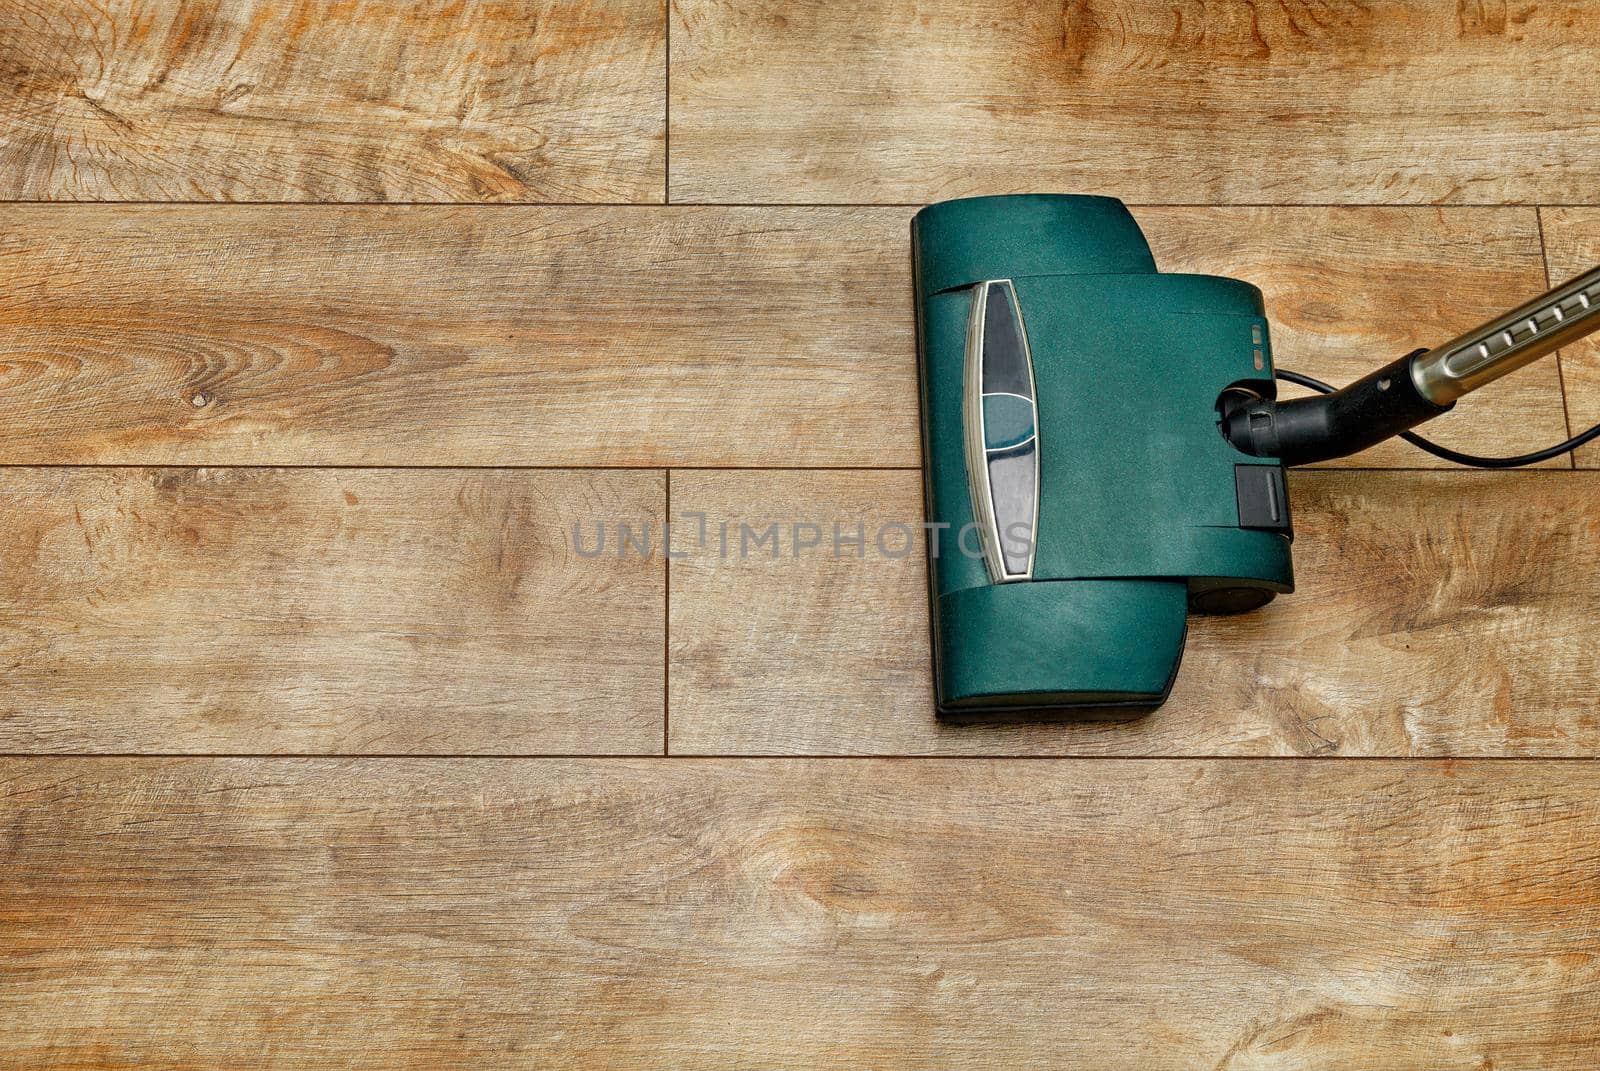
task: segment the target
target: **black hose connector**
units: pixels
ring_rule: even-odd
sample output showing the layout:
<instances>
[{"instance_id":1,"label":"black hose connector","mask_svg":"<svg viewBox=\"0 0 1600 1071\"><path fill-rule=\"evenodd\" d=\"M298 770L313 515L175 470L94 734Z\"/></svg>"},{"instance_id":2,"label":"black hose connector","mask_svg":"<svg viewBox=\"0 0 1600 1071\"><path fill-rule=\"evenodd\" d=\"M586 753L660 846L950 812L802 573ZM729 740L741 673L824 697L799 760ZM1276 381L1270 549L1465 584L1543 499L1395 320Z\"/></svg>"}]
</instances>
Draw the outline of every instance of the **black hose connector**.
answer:
<instances>
[{"instance_id":1,"label":"black hose connector","mask_svg":"<svg viewBox=\"0 0 1600 1071\"><path fill-rule=\"evenodd\" d=\"M1286 466L1304 465L1349 456L1449 411L1454 405L1438 406L1419 392L1411 373L1412 362L1427 349L1420 349L1333 393L1284 401L1240 395L1224 396L1221 426L1223 435L1234 447L1251 456L1277 458Z\"/></svg>"}]
</instances>

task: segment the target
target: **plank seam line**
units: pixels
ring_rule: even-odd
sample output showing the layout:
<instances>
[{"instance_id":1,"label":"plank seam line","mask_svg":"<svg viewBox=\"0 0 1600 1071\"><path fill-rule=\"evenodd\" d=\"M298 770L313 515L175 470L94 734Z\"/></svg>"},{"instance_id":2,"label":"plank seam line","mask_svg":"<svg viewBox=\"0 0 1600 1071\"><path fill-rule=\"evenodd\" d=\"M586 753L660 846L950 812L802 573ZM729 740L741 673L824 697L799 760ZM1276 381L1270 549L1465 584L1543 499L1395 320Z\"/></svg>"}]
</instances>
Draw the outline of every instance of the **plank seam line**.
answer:
<instances>
[{"instance_id":1,"label":"plank seam line","mask_svg":"<svg viewBox=\"0 0 1600 1071\"><path fill-rule=\"evenodd\" d=\"M642 200L89 200L0 197L0 205L52 205L56 207L171 207L226 208L275 207L298 208L655 208L668 208L670 203ZM1600 202L1519 202L1463 203L1386 202L1379 200L1334 200L1290 202L1260 200L1233 202L1197 200L1167 200L1163 202L1123 202L1130 208L1403 208L1416 211L1461 210L1493 211L1508 208L1598 208ZM674 200L671 208L922 208L931 203L924 200Z\"/></svg>"},{"instance_id":2,"label":"plank seam line","mask_svg":"<svg viewBox=\"0 0 1600 1071\"><path fill-rule=\"evenodd\" d=\"M665 472L669 469L700 471L839 471L862 472L920 471L920 466L857 465L810 466L637 464L594 464L564 463L540 464L467 464L283 463L257 462L247 463L202 461L189 463L146 463L0 462L0 470L55 470L148 469L171 470L212 469L337 471L553 471Z\"/></svg>"},{"instance_id":3,"label":"plank seam line","mask_svg":"<svg viewBox=\"0 0 1600 1071\"><path fill-rule=\"evenodd\" d=\"M1103 762L1172 763L1182 762L1229 763L1281 762L1313 764L1366 763L1456 764L1475 763L1518 764L1553 763L1600 765L1600 755L1237 755L1195 754L974 754L836 753L814 754L759 753L681 753L677 754L573 752L538 753L268 752L0 752L0 760L272 760L293 761L412 760L426 762L462 760L530 761L563 760L658 762L718 761L807 762L817 761L928 762L1037 762L1060 763Z\"/></svg>"},{"instance_id":4,"label":"plank seam line","mask_svg":"<svg viewBox=\"0 0 1600 1071\"><path fill-rule=\"evenodd\" d=\"M189 463L131 463L0 462L0 470L191 470L195 469L272 470L326 472L358 471L385 472L663 472L669 470L696 472L777 472L816 473L839 472L868 473L921 472L921 465L817 465L813 466L753 465L634 464L597 465L563 464L496 465L492 464L343 464L193 462ZM1572 468L1544 466L1495 471L1445 465L1433 466L1380 466L1320 465L1294 469L1295 473L1373 473L1452 474L1471 477L1572 474Z\"/></svg>"},{"instance_id":5,"label":"plank seam line","mask_svg":"<svg viewBox=\"0 0 1600 1071\"><path fill-rule=\"evenodd\" d=\"M624 208L657 209L664 207L663 203L650 200L618 201L377 201L275 200L107 200L19 199L0 198L0 205L67 207L180 207L191 208L278 207L312 209L372 209L416 207L451 208Z\"/></svg>"},{"instance_id":6,"label":"plank seam line","mask_svg":"<svg viewBox=\"0 0 1600 1071\"><path fill-rule=\"evenodd\" d=\"M670 190L671 166L671 76L672 42L671 28L672 24L672 0L663 0L664 36L664 148L663 171L663 205L672 204Z\"/></svg>"},{"instance_id":7,"label":"plank seam line","mask_svg":"<svg viewBox=\"0 0 1600 1071\"><path fill-rule=\"evenodd\" d=\"M498 471L573 472L665 472L669 469L714 472L770 471L817 472L920 472L920 466L861 465L857 466L821 465L813 466L617 464L612 465L556 464L362 464L197 462L191 463L140 463L0 462L0 470L171 470L214 469L319 471L396 471L494 472Z\"/></svg>"},{"instance_id":8,"label":"plank seam line","mask_svg":"<svg viewBox=\"0 0 1600 1071\"><path fill-rule=\"evenodd\" d=\"M671 563L670 526L672 518L671 499L671 468L665 470L663 522L665 526L662 547L663 569L663 696L663 723L662 756L670 756L670 664L671 660L670 639L670 585Z\"/></svg>"},{"instance_id":9,"label":"plank seam line","mask_svg":"<svg viewBox=\"0 0 1600 1071\"><path fill-rule=\"evenodd\" d=\"M216 200L109 200L11 199L0 198L0 204L17 206L106 207L277 207L338 209L420 207L461 208L621 208L656 210L667 208L923 208L930 201L881 202L845 201L686 201L656 202L648 200L614 201L398 201ZM1600 208L1600 202L1480 203L1443 204L1388 202L1125 202L1129 208L1264 209L1394 209L1423 211L1446 210L1500 210L1524 208Z\"/></svg>"}]
</instances>

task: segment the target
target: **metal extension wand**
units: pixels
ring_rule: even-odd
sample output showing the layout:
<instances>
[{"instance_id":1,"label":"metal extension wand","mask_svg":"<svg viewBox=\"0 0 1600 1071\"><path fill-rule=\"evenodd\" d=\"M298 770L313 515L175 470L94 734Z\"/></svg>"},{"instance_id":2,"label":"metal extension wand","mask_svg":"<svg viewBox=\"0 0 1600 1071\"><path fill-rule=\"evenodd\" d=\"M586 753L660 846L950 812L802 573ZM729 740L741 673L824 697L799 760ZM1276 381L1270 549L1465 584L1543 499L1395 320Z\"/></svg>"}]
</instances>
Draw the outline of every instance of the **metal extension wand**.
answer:
<instances>
[{"instance_id":1,"label":"metal extension wand","mask_svg":"<svg viewBox=\"0 0 1600 1071\"><path fill-rule=\"evenodd\" d=\"M1287 466L1308 464L1353 454L1449 411L1458 399L1600 328L1600 270L1600 265L1435 349L1418 350L1341 389L1323 395L1280 402L1237 394L1223 398L1222 432L1232 445L1249 455L1279 458Z\"/></svg>"}]
</instances>

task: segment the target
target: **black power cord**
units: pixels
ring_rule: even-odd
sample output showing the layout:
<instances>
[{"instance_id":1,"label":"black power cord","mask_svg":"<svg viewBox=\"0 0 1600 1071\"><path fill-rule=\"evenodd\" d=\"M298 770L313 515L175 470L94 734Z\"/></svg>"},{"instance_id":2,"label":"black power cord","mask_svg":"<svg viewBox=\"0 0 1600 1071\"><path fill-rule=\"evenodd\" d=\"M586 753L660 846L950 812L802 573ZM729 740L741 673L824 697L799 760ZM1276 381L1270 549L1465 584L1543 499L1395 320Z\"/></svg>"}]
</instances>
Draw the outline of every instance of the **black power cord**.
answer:
<instances>
[{"instance_id":1,"label":"black power cord","mask_svg":"<svg viewBox=\"0 0 1600 1071\"><path fill-rule=\"evenodd\" d=\"M1489 469L1509 469L1535 464L1575 450L1600 437L1600 423L1552 447L1519 456L1499 458L1470 455L1440 445L1412 432L1401 432L1398 437L1432 455L1459 465ZM1336 388L1320 380L1292 371L1277 369L1275 373L1276 378L1323 394L1335 393Z\"/></svg>"}]
</instances>

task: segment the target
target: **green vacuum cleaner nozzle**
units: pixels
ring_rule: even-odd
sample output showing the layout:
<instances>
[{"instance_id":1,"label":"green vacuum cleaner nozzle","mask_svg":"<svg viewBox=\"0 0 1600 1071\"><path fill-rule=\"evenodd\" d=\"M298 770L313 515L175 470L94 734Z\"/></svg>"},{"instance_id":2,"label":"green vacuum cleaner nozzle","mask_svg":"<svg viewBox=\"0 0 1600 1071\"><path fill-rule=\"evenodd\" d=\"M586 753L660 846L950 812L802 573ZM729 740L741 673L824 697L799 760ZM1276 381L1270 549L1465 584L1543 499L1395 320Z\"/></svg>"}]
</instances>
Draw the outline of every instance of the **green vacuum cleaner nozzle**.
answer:
<instances>
[{"instance_id":1,"label":"green vacuum cleaner nozzle","mask_svg":"<svg viewBox=\"0 0 1600 1071\"><path fill-rule=\"evenodd\" d=\"M1261 293L1246 283L1218 277L1160 273L1135 219L1119 201L1102 197L1020 194L937 203L916 214L912 229L936 693L942 716L963 719L1145 710L1166 700L1180 663L1188 614L1251 610L1292 589L1289 510L1283 468L1346 456L1397 434L1448 461L1492 469L1533 464L1600 438L1600 424L1546 449L1514 457L1477 457L1431 443L1408 430L1445 412L1467 394L1600 329L1600 267L1595 267L1433 349L1418 349L1340 389L1285 370L1277 374L1321 393L1279 402Z\"/></svg>"},{"instance_id":2,"label":"green vacuum cleaner nozzle","mask_svg":"<svg viewBox=\"0 0 1600 1071\"><path fill-rule=\"evenodd\" d=\"M1259 290L1235 279L1159 272L1140 228L1122 203L1102 196L1018 195L963 199L932 205L915 215L912 230L936 688L940 715L960 719L1142 711L1166 699L1181 659L1188 613L1247 611L1292 588L1290 519L1282 464L1275 458L1249 456L1223 438L1219 398L1274 398L1271 348Z\"/></svg>"}]
</instances>

